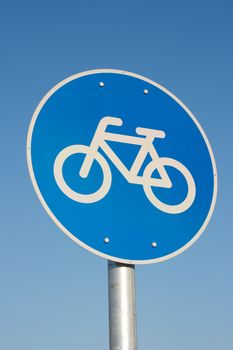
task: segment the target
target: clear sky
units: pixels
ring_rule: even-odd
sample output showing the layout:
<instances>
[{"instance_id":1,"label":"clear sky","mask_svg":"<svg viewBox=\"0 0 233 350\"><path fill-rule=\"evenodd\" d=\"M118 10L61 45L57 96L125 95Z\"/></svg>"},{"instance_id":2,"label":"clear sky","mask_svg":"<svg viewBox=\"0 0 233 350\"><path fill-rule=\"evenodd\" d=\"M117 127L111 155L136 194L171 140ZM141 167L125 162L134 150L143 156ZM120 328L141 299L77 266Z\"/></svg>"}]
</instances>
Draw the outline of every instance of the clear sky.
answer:
<instances>
[{"instance_id":1,"label":"clear sky","mask_svg":"<svg viewBox=\"0 0 233 350\"><path fill-rule=\"evenodd\" d=\"M215 155L219 177L219 190L215 212L204 234L191 248L173 259L162 263L136 267L137 290L138 330L139 349L150 350L220 350L232 350L233 303L232 266L232 133L232 61L233 57L232 34L232 2L225 0L190 0L139 1L47 0L33 1L0 0L1 41L0 45L1 101L1 145L0 206L1 229L0 236L0 350L108 350L107 265L105 260L92 254L80 247L59 230L46 213L37 198L30 181L26 164L26 136L29 123L35 108L47 91L60 81L73 74L90 69L101 68L111 68L127 70L146 76L166 87L185 103L198 119L207 134Z\"/></svg>"}]
</instances>

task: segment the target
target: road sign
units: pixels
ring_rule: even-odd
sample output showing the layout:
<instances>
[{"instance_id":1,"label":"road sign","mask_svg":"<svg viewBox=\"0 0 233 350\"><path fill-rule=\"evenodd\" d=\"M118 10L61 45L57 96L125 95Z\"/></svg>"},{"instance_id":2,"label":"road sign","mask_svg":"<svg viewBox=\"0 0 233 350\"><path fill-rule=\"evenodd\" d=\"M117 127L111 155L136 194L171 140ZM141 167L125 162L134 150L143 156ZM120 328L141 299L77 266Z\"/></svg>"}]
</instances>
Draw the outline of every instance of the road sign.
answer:
<instances>
[{"instance_id":1,"label":"road sign","mask_svg":"<svg viewBox=\"0 0 233 350\"><path fill-rule=\"evenodd\" d=\"M96 254L119 262L144 264L166 260L182 252L194 243L201 234L210 220L216 200L217 180L215 161L210 145L204 132L197 120L184 104L165 88L147 78L124 71L104 69L85 72L69 77L54 87L42 100L35 111L29 128L27 144L27 153L29 170L33 185L41 202L49 215L62 231L83 247Z\"/></svg>"}]
</instances>

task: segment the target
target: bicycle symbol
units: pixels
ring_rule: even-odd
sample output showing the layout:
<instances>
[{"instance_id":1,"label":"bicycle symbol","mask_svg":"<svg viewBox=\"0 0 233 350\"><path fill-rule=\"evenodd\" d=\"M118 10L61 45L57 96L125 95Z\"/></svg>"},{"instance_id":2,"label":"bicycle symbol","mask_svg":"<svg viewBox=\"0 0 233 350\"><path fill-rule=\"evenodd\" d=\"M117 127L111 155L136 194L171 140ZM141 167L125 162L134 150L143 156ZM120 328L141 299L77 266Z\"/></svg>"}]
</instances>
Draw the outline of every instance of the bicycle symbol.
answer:
<instances>
[{"instance_id":1,"label":"bicycle symbol","mask_svg":"<svg viewBox=\"0 0 233 350\"><path fill-rule=\"evenodd\" d=\"M85 203L91 203L96 202L104 198L110 189L112 181L112 176L110 167L103 155L98 152L99 147L103 151L129 183L134 184L142 185L145 193L148 199L154 206L167 213L176 214L184 212L191 206L195 198L196 192L196 188L194 180L188 169L181 163L175 159L159 156L153 144L154 138L165 138L165 134L163 131L139 127L136 128L136 133L142 137L111 133L106 131L108 125L122 126L123 122L121 118L106 116L101 119L91 142L90 146L82 145L72 145L65 148L57 155L54 164L54 176L57 184L63 193L71 199L78 202ZM96 192L89 194L82 194L75 191L68 185L63 176L63 166L65 161L71 156L80 153L86 155L80 170L79 175L83 178L87 178L93 163L95 159L102 169L103 175L103 181L100 187ZM166 171L165 166L169 166L178 170L183 176L187 183L187 193L185 198L181 203L173 205L167 204L159 200L152 191L152 187L168 188L172 188L172 183ZM141 145L140 149L130 169L127 168L107 143L106 141L112 141L136 145ZM142 176L138 175L145 159L149 153L153 160L146 166ZM152 178L152 174L156 169L161 178Z\"/></svg>"}]
</instances>

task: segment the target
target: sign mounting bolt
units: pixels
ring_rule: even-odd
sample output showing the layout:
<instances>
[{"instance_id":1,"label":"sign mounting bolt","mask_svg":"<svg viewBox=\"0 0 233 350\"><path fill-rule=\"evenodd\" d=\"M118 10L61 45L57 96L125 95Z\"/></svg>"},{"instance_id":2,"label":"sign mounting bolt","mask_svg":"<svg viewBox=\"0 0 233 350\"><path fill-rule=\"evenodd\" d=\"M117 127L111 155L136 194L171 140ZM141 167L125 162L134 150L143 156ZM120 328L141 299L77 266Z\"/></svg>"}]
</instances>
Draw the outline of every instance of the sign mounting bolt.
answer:
<instances>
[{"instance_id":1,"label":"sign mounting bolt","mask_svg":"<svg viewBox=\"0 0 233 350\"><path fill-rule=\"evenodd\" d=\"M105 237L104 240L105 243L109 243L110 241L111 240L107 237Z\"/></svg>"},{"instance_id":2,"label":"sign mounting bolt","mask_svg":"<svg viewBox=\"0 0 233 350\"><path fill-rule=\"evenodd\" d=\"M154 249L157 245L157 243L156 242L152 242L151 245Z\"/></svg>"},{"instance_id":3,"label":"sign mounting bolt","mask_svg":"<svg viewBox=\"0 0 233 350\"><path fill-rule=\"evenodd\" d=\"M144 94L148 94L149 93L148 89L144 89Z\"/></svg>"},{"instance_id":4,"label":"sign mounting bolt","mask_svg":"<svg viewBox=\"0 0 233 350\"><path fill-rule=\"evenodd\" d=\"M104 87L104 82L99 82L99 86L102 87Z\"/></svg>"}]
</instances>

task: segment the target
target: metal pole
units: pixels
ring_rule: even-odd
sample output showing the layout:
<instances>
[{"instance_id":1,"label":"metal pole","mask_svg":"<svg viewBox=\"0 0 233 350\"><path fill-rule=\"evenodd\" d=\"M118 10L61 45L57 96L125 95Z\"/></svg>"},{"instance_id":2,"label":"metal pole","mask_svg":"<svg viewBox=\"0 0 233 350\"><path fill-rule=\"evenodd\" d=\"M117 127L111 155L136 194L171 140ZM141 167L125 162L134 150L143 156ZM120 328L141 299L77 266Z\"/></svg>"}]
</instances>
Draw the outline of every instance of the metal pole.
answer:
<instances>
[{"instance_id":1,"label":"metal pole","mask_svg":"<svg viewBox=\"0 0 233 350\"><path fill-rule=\"evenodd\" d=\"M135 266L108 261L108 284L109 306L109 341L110 345L109 350L137 350L136 320L136 312L135 289Z\"/></svg>"}]
</instances>

